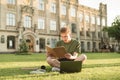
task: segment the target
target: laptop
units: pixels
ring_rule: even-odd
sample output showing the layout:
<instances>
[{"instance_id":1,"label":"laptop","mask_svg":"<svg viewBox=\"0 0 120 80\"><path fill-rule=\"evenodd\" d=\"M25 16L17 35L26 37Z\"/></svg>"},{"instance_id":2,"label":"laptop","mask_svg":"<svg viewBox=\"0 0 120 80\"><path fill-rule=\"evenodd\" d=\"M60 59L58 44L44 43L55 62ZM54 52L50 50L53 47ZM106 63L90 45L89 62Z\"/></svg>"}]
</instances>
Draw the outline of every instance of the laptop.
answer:
<instances>
[{"instance_id":1,"label":"laptop","mask_svg":"<svg viewBox=\"0 0 120 80\"><path fill-rule=\"evenodd\" d=\"M82 66L82 61L61 61L60 66L60 73L68 73L81 72Z\"/></svg>"}]
</instances>

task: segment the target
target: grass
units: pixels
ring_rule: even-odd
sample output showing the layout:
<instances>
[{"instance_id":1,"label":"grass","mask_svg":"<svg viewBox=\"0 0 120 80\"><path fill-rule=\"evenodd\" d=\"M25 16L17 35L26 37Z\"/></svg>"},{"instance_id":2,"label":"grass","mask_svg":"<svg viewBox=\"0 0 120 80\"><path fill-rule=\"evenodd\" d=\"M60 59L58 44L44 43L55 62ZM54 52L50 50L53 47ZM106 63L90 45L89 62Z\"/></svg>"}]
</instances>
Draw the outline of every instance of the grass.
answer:
<instances>
[{"instance_id":1,"label":"grass","mask_svg":"<svg viewBox=\"0 0 120 80\"><path fill-rule=\"evenodd\" d=\"M0 54L0 80L54 80L52 79L57 80L120 80L120 54L114 53L88 53L86 54L88 58L88 59L83 65L82 71L78 73L62 74L61 74L57 72L50 72L51 67L46 63L45 58L46 60L45 54L40 54L24 55L6 54ZM26 67L37 68L41 66L42 65L48 66L47 67L47 72L43 74L30 74L28 73L32 70L26 70L20 69Z\"/></svg>"}]
</instances>

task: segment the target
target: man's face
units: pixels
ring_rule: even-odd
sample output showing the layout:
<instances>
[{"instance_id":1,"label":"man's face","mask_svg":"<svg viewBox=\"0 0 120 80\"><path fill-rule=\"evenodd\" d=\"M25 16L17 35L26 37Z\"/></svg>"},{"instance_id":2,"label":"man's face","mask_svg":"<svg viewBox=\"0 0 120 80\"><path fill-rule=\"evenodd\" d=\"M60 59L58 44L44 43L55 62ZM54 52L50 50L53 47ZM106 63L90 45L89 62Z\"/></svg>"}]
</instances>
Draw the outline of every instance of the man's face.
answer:
<instances>
[{"instance_id":1,"label":"man's face","mask_svg":"<svg viewBox=\"0 0 120 80\"><path fill-rule=\"evenodd\" d=\"M69 33L61 33L60 35L62 40L66 43L70 42L71 41L71 37Z\"/></svg>"}]
</instances>

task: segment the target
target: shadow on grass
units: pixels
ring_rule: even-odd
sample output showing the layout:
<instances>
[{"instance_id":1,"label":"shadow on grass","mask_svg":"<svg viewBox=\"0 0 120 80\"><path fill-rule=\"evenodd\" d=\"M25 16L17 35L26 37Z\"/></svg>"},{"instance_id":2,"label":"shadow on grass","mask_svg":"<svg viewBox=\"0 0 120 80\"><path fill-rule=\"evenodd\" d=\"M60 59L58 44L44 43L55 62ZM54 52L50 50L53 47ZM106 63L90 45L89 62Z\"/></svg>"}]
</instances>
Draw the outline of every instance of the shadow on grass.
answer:
<instances>
[{"instance_id":1,"label":"shadow on grass","mask_svg":"<svg viewBox=\"0 0 120 80\"><path fill-rule=\"evenodd\" d=\"M9 76L22 75L29 74L29 70L22 70L19 68L6 68L4 69L0 69L0 76Z\"/></svg>"},{"instance_id":2,"label":"shadow on grass","mask_svg":"<svg viewBox=\"0 0 120 80\"><path fill-rule=\"evenodd\" d=\"M24 75L29 75L30 73L30 71L33 71L40 68L38 67L31 67L31 70L30 67L26 67L26 69L20 68L8 68L0 69L0 76L4 76L2 77L7 76L11 76ZM51 68L50 66L46 66L46 70L48 74L49 72L50 74ZM45 75L44 74L44 76L45 76Z\"/></svg>"},{"instance_id":3,"label":"shadow on grass","mask_svg":"<svg viewBox=\"0 0 120 80\"><path fill-rule=\"evenodd\" d=\"M47 68L47 72L43 74L30 74L30 71L33 71L33 68L32 70L28 69L30 70L26 69L28 70L24 70L20 68L12 68L0 69L0 80L2 79L3 80L9 78L13 78L11 79L16 78L20 78L25 79L23 78L34 77L32 78L37 77L42 77L55 76L61 74L57 72L49 72L51 71L51 67L50 66L46 66ZM26 66L26 68L27 68L27 67Z\"/></svg>"},{"instance_id":4,"label":"shadow on grass","mask_svg":"<svg viewBox=\"0 0 120 80\"><path fill-rule=\"evenodd\" d=\"M23 79L29 77L35 78L37 77L41 77L45 78L43 77L54 76L59 75L59 73L51 73L53 74L49 73L45 73L43 74L32 74L20 76L16 76L13 78L22 78Z\"/></svg>"}]
</instances>

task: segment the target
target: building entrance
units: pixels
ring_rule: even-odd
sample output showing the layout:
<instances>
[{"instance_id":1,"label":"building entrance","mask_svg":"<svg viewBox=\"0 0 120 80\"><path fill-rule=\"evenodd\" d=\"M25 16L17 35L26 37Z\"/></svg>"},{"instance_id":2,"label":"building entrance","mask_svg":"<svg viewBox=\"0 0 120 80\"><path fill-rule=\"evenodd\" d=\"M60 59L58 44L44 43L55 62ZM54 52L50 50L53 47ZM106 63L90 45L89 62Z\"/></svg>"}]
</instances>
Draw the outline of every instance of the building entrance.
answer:
<instances>
[{"instance_id":1,"label":"building entrance","mask_svg":"<svg viewBox=\"0 0 120 80\"><path fill-rule=\"evenodd\" d=\"M34 52L34 40L32 36L27 36L26 41L26 42L28 46L28 51L30 52Z\"/></svg>"}]
</instances>

